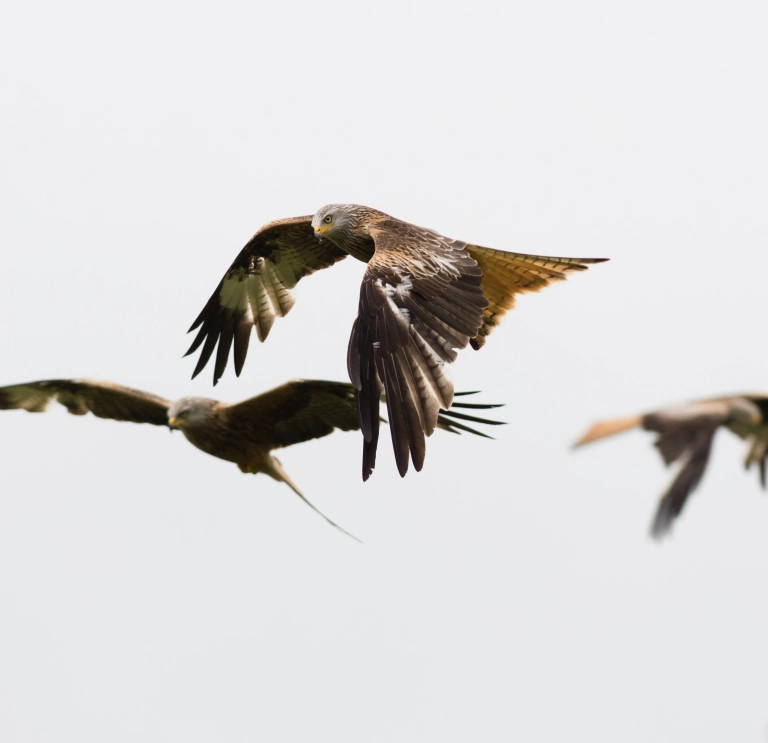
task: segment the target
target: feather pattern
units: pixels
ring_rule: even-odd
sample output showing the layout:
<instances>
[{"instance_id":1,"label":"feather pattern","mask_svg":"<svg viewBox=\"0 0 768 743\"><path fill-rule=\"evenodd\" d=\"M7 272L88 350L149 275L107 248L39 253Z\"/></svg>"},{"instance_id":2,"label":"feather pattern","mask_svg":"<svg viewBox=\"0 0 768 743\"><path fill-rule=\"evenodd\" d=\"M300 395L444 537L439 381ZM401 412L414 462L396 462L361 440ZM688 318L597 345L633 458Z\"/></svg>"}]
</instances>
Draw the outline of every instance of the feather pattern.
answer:
<instances>
[{"instance_id":1,"label":"feather pattern","mask_svg":"<svg viewBox=\"0 0 768 743\"><path fill-rule=\"evenodd\" d=\"M439 410L450 407L454 389L446 368L469 343L478 350L504 314L514 306L516 294L537 290L603 259L558 258L503 252L444 237L435 231L404 222L372 208L353 204L332 204L321 208L314 216L278 220L263 227L243 249L192 326L198 333L186 354L201 350L193 377L205 367L219 344L214 363L214 385L224 372L230 352L234 348L235 372L240 375L247 353L251 327L255 327L260 342L265 340L276 317L285 315L295 303L292 291L300 279L349 255L369 264L360 291L359 305L348 348L348 372L357 393L358 416L364 439L363 479L370 477L375 461L379 423L378 407L381 393L385 390L399 474L405 475L410 459L418 471L424 462L425 438L434 431Z\"/></svg>"},{"instance_id":2,"label":"feather pattern","mask_svg":"<svg viewBox=\"0 0 768 743\"><path fill-rule=\"evenodd\" d=\"M586 270L589 265L603 262L608 259L571 258L553 257L512 253L469 244L465 249L477 262L483 273L483 294L490 301L483 314L483 324L476 338L472 339L472 346L477 350L485 344L487 337L500 322L503 316L514 307L517 294L538 291L553 282L566 279L569 272Z\"/></svg>"},{"instance_id":3,"label":"feather pattern","mask_svg":"<svg viewBox=\"0 0 768 743\"><path fill-rule=\"evenodd\" d=\"M260 229L242 249L200 314L190 328L190 332L199 328L198 333L185 355L189 355L202 348L192 376L197 376L209 361L218 342L213 378L215 385L224 372L233 343L236 375L241 373L247 353L251 328L255 328L259 342L265 341L276 318L285 316L296 302L292 292L301 278L332 265L345 257L346 253L329 241L319 242L315 237L311 225L311 217L305 216L273 221Z\"/></svg>"},{"instance_id":4,"label":"feather pattern","mask_svg":"<svg viewBox=\"0 0 768 743\"><path fill-rule=\"evenodd\" d=\"M377 248L368 265L361 289L358 315L353 331L348 359L350 377L367 406L378 398L377 389L384 388L396 461L401 477L407 473L410 458L417 472L422 468L425 454L425 438L434 431L440 408L449 409L453 395L453 386L444 365L456 358L456 350L465 347L481 325L482 312L487 303L480 288L480 270L463 249L464 243L443 238L433 232L391 219L384 215L376 221L370 220L367 229ZM364 480L371 475L369 455L364 457ZM374 406L367 420L378 417ZM365 367L365 375L360 374L361 364Z\"/></svg>"},{"instance_id":5,"label":"feather pattern","mask_svg":"<svg viewBox=\"0 0 768 743\"><path fill-rule=\"evenodd\" d=\"M164 426L168 425L167 412L172 402L149 393L108 382L83 379L67 380L44 380L15 385L0 387L0 410L21 409L31 412L44 412L52 401L60 402L73 415L84 415L89 412L100 418Z\"/></svg>"}]
</instances>

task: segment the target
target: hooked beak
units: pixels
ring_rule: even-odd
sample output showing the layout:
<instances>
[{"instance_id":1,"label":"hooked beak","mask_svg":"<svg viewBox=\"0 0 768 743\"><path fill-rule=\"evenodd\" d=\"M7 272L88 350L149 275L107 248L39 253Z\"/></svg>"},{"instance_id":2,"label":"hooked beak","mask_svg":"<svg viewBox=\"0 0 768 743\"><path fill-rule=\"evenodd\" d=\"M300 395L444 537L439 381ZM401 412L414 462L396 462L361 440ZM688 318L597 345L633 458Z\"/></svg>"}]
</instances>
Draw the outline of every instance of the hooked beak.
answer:
<instances>
[{"instance_id":1,"label":"hooked beak","mask_svg":"<svg viewBox=\"0 0 768 743\"><path fill-rule=\"evenodd\" d=\"M175 430L179 429L178 420L178 419L171 417L173 418L169 418L168 423L169 426L172 431Z\"/></svg>"},{"instance_id":2,"label":"hooked beak","mask_svg":"<svg viewBox=\"0 0 768 743\"><path fill-rule=\"evenodd\" d=\"M320 224L314 227L315 236L319 239L321 239L329 227L328 225Z\"/></svg>"}]
</instances>

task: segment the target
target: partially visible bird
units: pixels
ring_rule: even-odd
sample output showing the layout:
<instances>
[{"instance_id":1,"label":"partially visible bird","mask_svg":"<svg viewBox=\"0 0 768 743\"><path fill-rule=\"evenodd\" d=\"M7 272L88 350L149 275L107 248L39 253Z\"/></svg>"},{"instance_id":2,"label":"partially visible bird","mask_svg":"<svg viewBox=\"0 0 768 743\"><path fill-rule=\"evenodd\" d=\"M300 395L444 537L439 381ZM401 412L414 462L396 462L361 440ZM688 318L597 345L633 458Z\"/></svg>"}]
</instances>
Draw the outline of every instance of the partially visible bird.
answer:
<instances>
[{"instance_id":1,"label":"partially visible bird","mask_svg":"<svg viewBox=\"0 0 768 743\"><path fill-rule=\"evenodd\" d=\"M286 315L295 302L292 291L302 277L328 267L350 255L368 264L360 291L359 308L348 346L348 372L357 393L359 421L364 438L363 479L368 479L375 465L381 392L385 392L396 461L401 477L407 472L410 457L416 470L421 470L425 455L425 438L434 432L440 410L451 407L454 389L445 366L456 359L457 351L469 345L478 350L506 312L513 308L517 293L533 292L603 259L558 258L512 253L486 248L445 237L432 230L416 226L369 207L351 204L334 204L323 207L314 215L277 220L262 227L244 247L189 330L200 329L186 355L203 346L192 377L205 367L218 343L213 376L214 385L222 375L234 345L235 373L241 374L253 326L260 341L265 340L276 317Z\"/></svg>"},{"instance_id":2,"label":"partially visible bird","mask_svg":"<svg viewBox=\"0 0 768 743\"><path fill-rule=\"evenodd\" d=\"M693 402L669 407L641 415L603 421L593 424L574 445L575 447L640 426L658 434L655 443L665 464L679 463L678 473L661 498L651 528L652 537L659 539L669 533L674 521L681 513L689 496L700 483L708 461L714 436L718 428L725 427L747 442L748 447L743 466L748 469L753 465L758 466L761 485L766 488L766 460L768 456L768 395L745 394Z\"/></svg>"},{"instance_id":3,"label":"partially visible bird","mask_svg":"<svg viewBox=\"0 0 768 743\"><path fill-rule=\"evenodd\" d=\"M352 384L317 380L292 380L256 396L234 404L198 397L186 397L174 402L146 392L104 381L75 379L71 380L47 380L0 387L0 410L23 409L32 412L44 412L51 401L56 400L74 415L84 415L90 412L101 418L164 426L180 430L194 446L211 455L237 464L243 473L263 473L287 485L308 505L334 526L347 533L310 503L286 473L278 459L270 454L273 450L328 435L335 430L359 430L354 391ZM462 420L491 425L503 424L451 410L439 412L438 427L453 433L464 431L491 438L458 421ZM489 409L501 406L492 404L455 402L453 407L469 409Z\"/></svg>"}]
</instances>

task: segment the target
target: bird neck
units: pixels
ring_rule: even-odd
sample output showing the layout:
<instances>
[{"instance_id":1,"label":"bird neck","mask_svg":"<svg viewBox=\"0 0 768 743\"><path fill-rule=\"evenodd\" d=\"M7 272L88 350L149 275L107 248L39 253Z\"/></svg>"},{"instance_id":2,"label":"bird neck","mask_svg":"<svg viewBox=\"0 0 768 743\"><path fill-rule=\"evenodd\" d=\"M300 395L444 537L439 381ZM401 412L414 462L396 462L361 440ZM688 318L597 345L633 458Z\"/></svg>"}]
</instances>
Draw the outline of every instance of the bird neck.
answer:
<instances>
[{"instance_id":1,"label":"bird neck","mask_svg":"<svg viewBox=\"0 0 768 743\"><path fill-rule=\"evenodd\" d=\"M373 238L365 230L360 230L339 232L333 236L332 241L340 248L358 260L368 263L375 253L375 246Z\"/></svg>"}]
</instances>

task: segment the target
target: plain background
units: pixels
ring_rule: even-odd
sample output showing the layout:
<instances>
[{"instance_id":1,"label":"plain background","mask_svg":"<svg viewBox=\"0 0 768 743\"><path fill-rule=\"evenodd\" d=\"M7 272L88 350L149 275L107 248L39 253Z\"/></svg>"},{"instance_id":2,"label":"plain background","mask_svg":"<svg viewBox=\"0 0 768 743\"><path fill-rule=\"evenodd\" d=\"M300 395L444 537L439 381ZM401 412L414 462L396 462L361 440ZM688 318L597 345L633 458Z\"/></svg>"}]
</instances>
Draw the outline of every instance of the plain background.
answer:
<instances>
[{"instance_id":1,"label":"plain background","mask_svg":"<svg viewBox=\"0 0 768 743\"><path fill-rule=\"evenodd\" d=\"M229 369L214 393L209 368L192 383L185 332L240 248L261 223L313 211L330 202L360 202L460 239L518 252L612 258L537 295L525 296L480 354L465 350L453 368L456 389L481 389L484 400L506 403L496 441L435 433L423 472L399 479L386 435L373 479L361 483L359 433L338 434L281 452L286 469L318 507L366 542L361 546L329 527L284 486L205 455L166 430L49 412L0 414L0 738L17 742L90 741L764 741L768 735L768 499L740 465L744 445L726 432L718 436L707 476L667 542L654 544L647 531L657 498L670 479L644 433L633 433L576 453L567 448L590 421L716 394L768 389L765 331L768 170L768 12L763 2L603 2L331 3L16 3L6 7L0 32L1 384L77 375L112 380L174 398L191 393L238 401L291 377L346 379L345 352L363 266L351 259L300 284L296 307L261 347L254 341L241 379Z\"/></svg>"}]
</instances>

